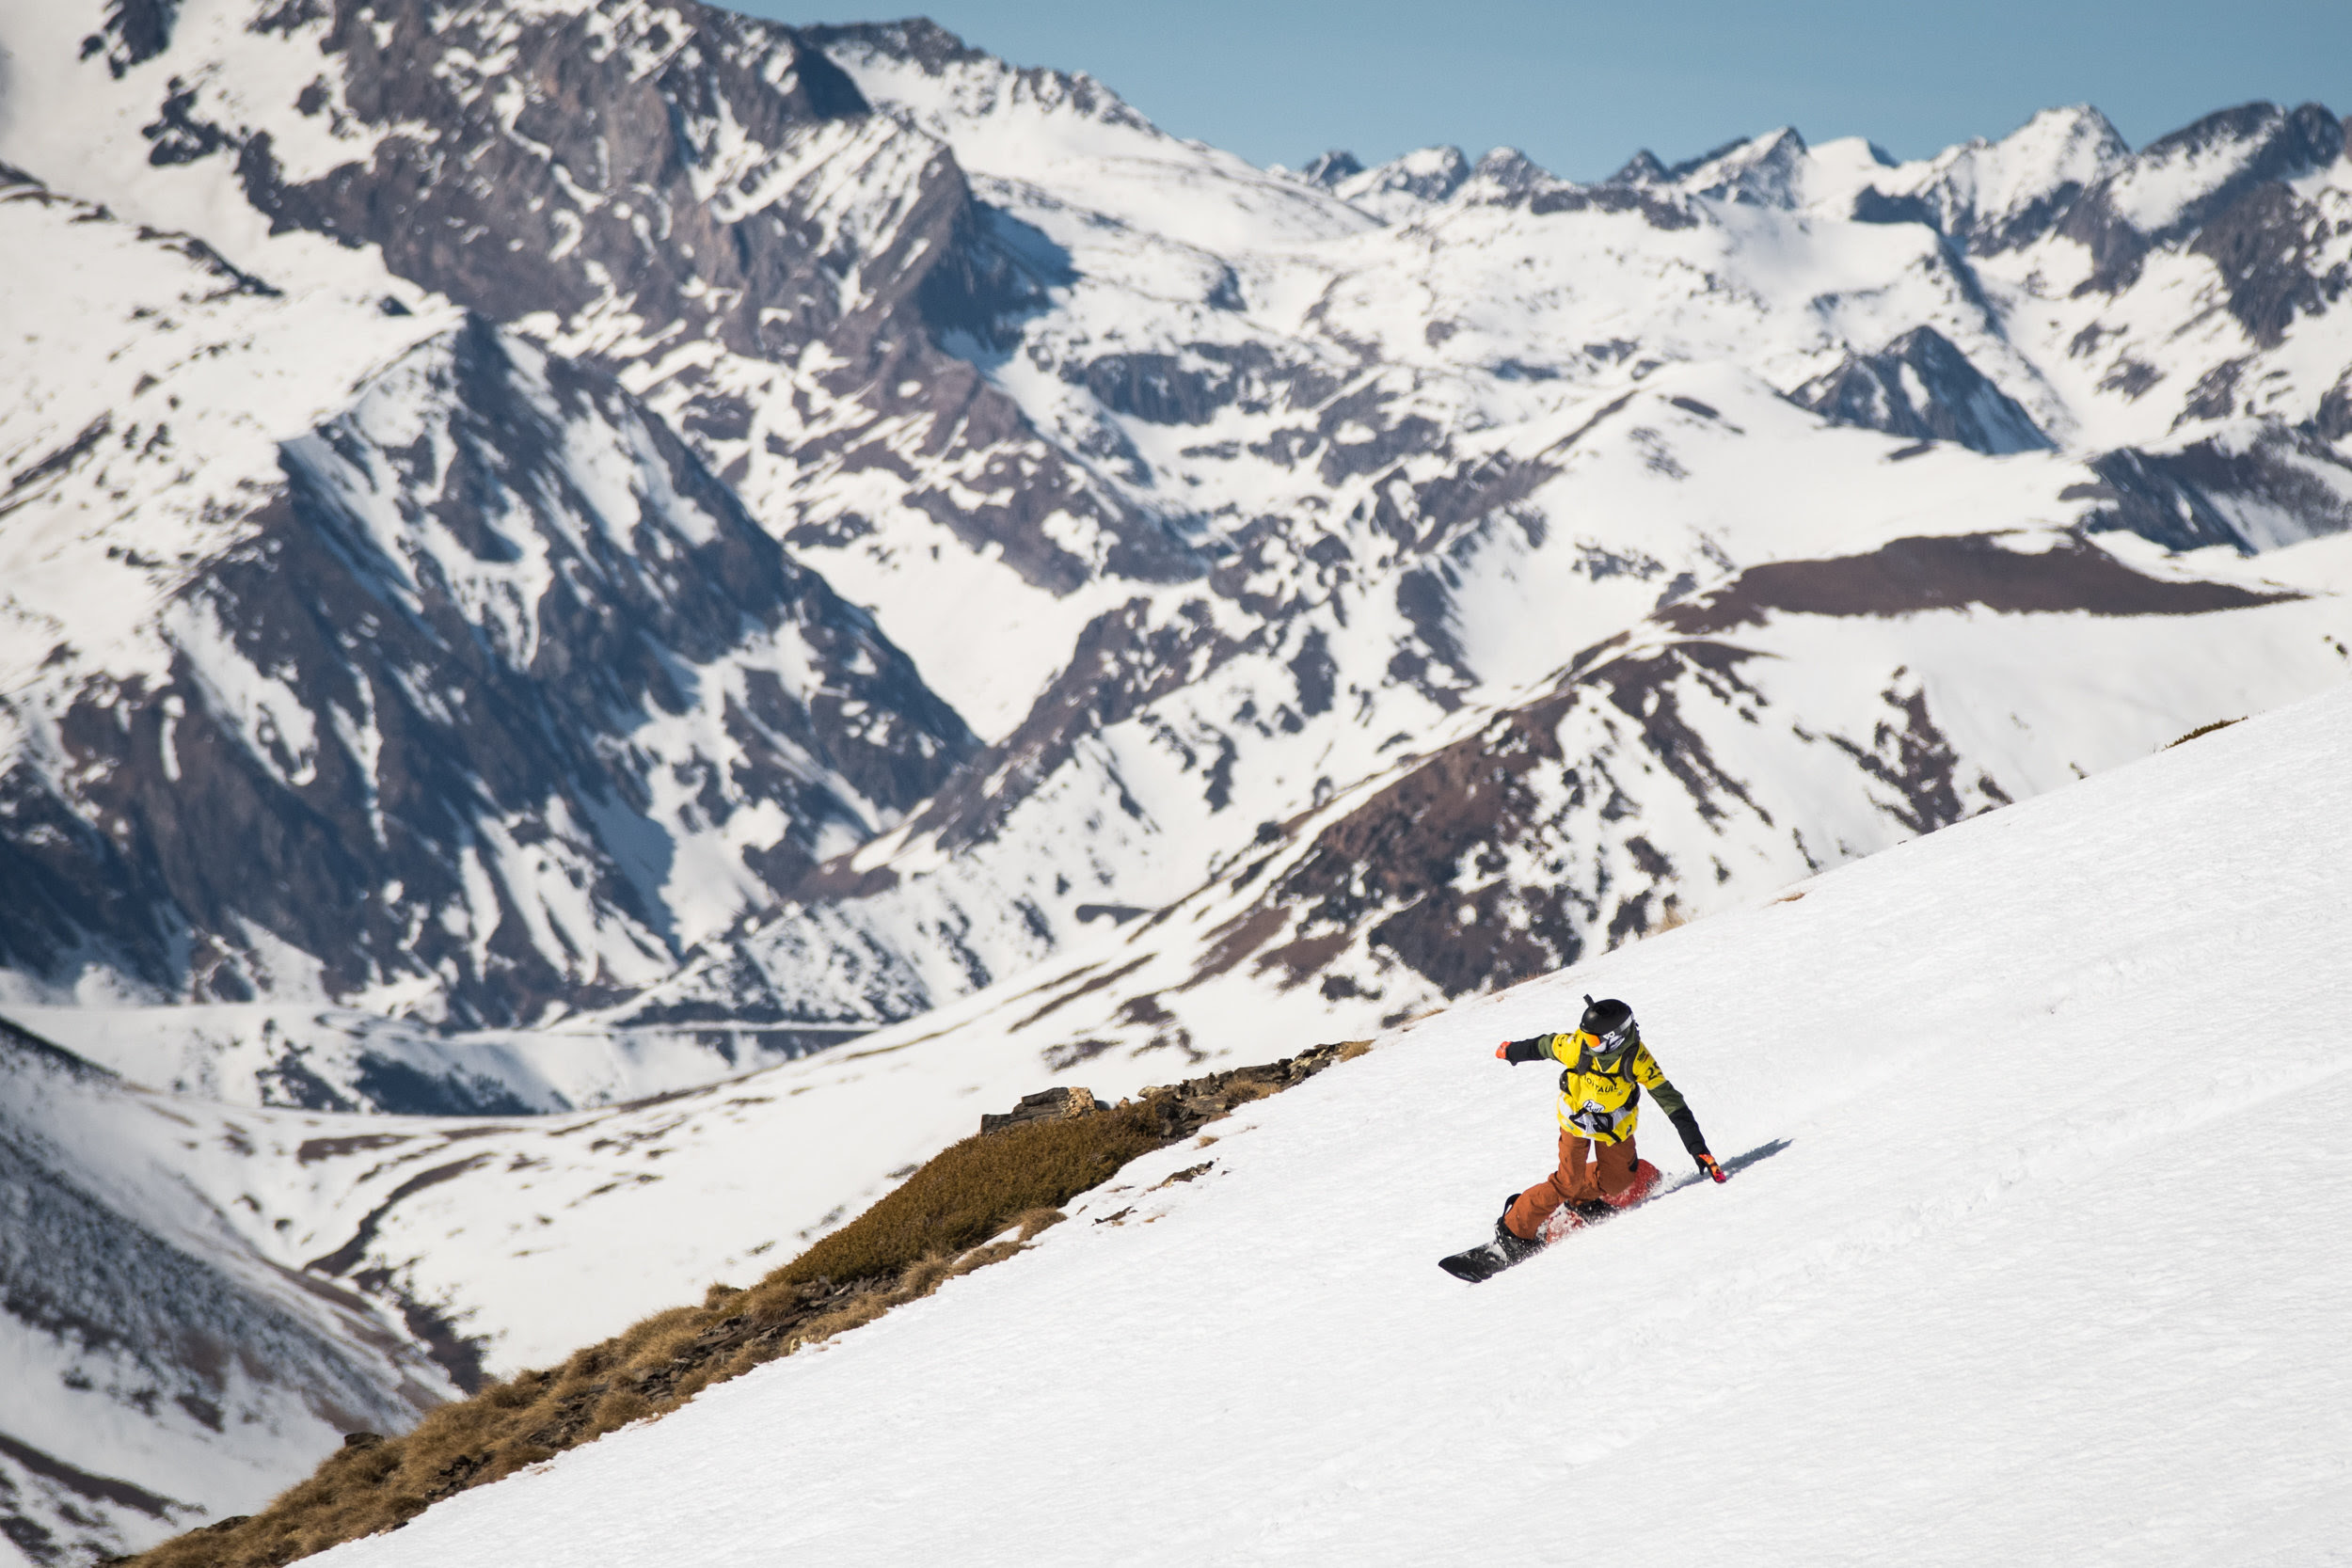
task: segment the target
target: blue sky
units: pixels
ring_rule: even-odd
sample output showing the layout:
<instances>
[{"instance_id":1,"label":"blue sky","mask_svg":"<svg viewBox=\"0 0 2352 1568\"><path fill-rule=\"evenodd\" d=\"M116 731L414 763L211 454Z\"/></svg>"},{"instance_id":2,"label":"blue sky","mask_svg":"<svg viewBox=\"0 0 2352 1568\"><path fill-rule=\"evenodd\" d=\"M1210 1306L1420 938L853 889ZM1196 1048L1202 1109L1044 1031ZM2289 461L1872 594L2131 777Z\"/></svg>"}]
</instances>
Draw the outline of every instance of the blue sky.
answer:
<instances>
[{"instance_id":1,"label":"blue sky","mask_svg":"<svg viewBox=\"0 0 2352 1568\"><path fill-rule=\"evenodd\" d=\"M2095 103L2136 146L2217 108L2256 98L2320 102L2352 114L2352 0L1977 0L1968 4L1843 0L1666 0L1597 5L1581 0L1360 0L1349 5L1273 0L930 0L923 13L1013 63L1089 71L1169 131L1225 147L1255 161L1297 165L1327 147L1349 147L1370 163L1413 147L1452 142L1473 152L1513 144L1563 176L1597 179L1645 145L1671 162L1743 135L1792 123L1810 140L1864 134L1899 156L1918 156L1972 135L2000 135L2044 105ZM735 0L738 8L791 22L877 20L908 13L901 8L857 11L776 0Z\"/></svg>"}]
</instances>

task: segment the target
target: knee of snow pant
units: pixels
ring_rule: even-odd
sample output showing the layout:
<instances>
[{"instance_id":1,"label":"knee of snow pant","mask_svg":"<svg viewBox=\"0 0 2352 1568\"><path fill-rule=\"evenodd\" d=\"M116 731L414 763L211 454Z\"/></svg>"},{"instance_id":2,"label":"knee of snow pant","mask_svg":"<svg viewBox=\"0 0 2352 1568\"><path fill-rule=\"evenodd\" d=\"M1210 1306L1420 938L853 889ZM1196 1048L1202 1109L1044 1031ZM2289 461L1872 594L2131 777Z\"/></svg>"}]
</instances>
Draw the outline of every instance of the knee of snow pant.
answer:
<instances>
[{"instance_id":1,"label":"knee of snow pant","mask_svg":"<svg viewBox=\"0 0 2352 1568\"><path fill-rule=\"evenodd\" d=\"M1593 1165L1593 1178L1598 1196L1613 1198L1629 1189L1635 1180L1638 1157L1634 1140L1629 1137L1612 1144L1596 1146Z\"/></svg>"},{"instance_id":2,"label":"knee of snow pant","mask_svg":"<svg viewBox=\"0 0 2352 1568\"><path fill-rule=\"evenodd\" d=\"M1558 1166L1553 1173L1522 1193L1506 1212L1504 1227L1525 1240L1534 1240L1553 1212L1565 1204L1590 1201L1605 1196L1613 1196L1632 1185L1636 1162L1632 1140L1601 1146L1565 1131L1560 1135Z\"/></svg>"},{"instance_id":3,"label":"knee of snow pant","mask_svg":"<svg viewBox=\"0 0 2352 1568\"><path fill-rule=\"evenodd\" d=\"M1503 1227L1521 1240L1535 1240L1551 1215L1561 1205L1562 1200L1551 1179L1548 1179L1522 1192L1505 1212L1502 1222Z\"/></svg>"}]
</instances>

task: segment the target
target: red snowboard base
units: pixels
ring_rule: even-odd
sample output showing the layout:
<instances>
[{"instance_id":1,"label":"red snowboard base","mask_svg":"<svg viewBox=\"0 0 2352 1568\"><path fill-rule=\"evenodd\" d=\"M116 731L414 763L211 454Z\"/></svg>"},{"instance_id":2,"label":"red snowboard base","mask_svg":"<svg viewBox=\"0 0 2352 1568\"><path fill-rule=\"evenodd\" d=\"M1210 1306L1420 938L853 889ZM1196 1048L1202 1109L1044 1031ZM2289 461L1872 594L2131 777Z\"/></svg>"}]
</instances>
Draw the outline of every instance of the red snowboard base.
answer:
<instances>
[{"instance_id":1,"label":"red snowboard base","mask_svg":"<svg viewBox=\"0 0 2352 1568\"><path fill-rule=\"evenodd\" d=\"M1637 1162L1632 1183L1622 1193L1601 1200L1613 1210L1622 1211L1637 1205L1653 1195L1661 1179L1659 1169L1645 1159ZM1548 1244L1574 1231L1609 1217L1604 1214L1588 1220L1565 1205L1553 1212L1539 1234L1539 1239Z\"/></svg>"}]
</instances>

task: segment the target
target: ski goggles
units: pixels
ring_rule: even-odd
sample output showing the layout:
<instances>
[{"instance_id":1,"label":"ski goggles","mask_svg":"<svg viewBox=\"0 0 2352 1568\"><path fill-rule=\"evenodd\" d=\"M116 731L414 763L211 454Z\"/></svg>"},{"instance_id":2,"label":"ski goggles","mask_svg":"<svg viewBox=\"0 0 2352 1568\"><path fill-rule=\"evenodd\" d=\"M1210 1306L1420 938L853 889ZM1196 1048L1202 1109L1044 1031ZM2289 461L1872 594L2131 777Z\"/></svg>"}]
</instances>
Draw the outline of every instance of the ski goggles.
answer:
<instances>
[{"instance_id":1,"label":"ski goggles","mask_svg":"<svg viewBox=\"0 0 2352 1568\"><path fill-rule=\"evenodd\" d=\"M1637 1028L1634 1021L1629 1018L1624 1023L1607 1032L1593 1035L1595 1053L1604 1055L1615 1053L1633 1041L1637 1035Z\"/></svg>"}]
</instances>

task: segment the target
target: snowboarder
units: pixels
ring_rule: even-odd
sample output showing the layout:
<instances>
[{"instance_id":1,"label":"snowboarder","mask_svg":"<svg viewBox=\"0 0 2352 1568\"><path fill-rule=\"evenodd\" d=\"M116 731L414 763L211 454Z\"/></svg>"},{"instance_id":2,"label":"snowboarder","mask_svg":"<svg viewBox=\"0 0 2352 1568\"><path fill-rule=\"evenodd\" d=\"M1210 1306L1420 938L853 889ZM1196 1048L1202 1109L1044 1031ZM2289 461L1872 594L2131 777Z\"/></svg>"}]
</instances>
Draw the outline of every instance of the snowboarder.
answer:
<instances>
[{"instance_id":1,"label":"snowboarder","mask_svg":"<svg viewBox=\"0 0 2352 1568\"><path fill-rule=\"evenodd\" d=\"M1638 1160L1634 1139L1642 1086L1646 1086L1669 1117L1700 1171L1720 1184L1728 1175L1710 1153L1692 1111L1643 1042L1629 1006L1614 998L1595 1002L1589 995L1578 1030L1502 1042L1495 1055L1512 1064L1548 1059L1562 1062L1558 1119L1561 1132L1559 1166L1551 1175L1507 1201L1492 1242L1440 1260L1448 1272L1475 1282L1541 1251L1543 1227L1564 1205L1581 1221L1591 1221L1639 1199L1657 1178L1655 1168Z\"/></svg>"}]
</instances>

